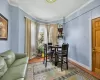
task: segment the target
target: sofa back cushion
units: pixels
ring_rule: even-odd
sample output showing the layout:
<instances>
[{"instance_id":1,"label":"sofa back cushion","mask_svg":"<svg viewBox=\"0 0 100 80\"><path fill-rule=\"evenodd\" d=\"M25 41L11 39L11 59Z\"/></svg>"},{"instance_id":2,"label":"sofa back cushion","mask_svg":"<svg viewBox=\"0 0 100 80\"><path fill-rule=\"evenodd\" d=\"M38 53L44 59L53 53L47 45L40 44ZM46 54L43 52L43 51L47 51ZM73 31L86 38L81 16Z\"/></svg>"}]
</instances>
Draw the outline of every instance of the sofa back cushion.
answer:
<instances>
[{"instance_id":1,"label":"sofa back cushion","mask_svg":"<svg viewBox=\"0 0 100 80\"><path fill-rule=\"evenodd\" d=\"M15 56L14 52L13 52L10 50L7 51L2 53L1 52L0 56L4 58L6 62L8 67L12 66L11 65L15 60Z\"/></svg>"},{"instance_id":2,"label":"sofa back cushion","mask_svg":"<svg viewBox=\"0 0 100 80\"><path fill-rule=\"evenodd\" d=\"M0 55L0 79L2 77L7 70L8 69L7 66L6 61L5 63L4 57L3 59Z\"/></svg>"}]
</instances>

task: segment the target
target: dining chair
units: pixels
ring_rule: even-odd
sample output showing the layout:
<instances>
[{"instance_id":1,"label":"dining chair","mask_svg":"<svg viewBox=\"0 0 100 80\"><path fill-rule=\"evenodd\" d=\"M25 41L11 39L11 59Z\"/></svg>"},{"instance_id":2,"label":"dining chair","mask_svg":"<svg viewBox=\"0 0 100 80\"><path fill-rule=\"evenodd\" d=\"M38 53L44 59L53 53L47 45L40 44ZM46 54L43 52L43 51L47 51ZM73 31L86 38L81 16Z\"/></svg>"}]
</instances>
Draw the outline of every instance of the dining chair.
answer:
<instances>
[{"instance_id":1,"label":"dining chair","mask_svg":"<svg viewBox=\"0 0 100 80\"><path fill-rule=\"evenodd\" d=\"M48 43L48 51L52 53L51 56L51 61L53 61L54 56L54 52L55 50L51 47L53 46L52 43Z\"/></svg>"},{"instance_id":2,"label":"dining chair","mask_svg":"<svg viewBox=\"0 0 100 80\"><path fill-rule=\"evenodd\" d=\"M52 43L48 43L48 50L50 50L52 45Z\"/></svg>"},{"instance_id":3,"label":"dining chair","mask_svg":"<svg viewBox=\"0 0 100 80\"><path fill-rule=\"evenodd\" d=\"M47 66L47 62L53 61L52 60L52 57L51 57L53 53L53 51L48 50L48 48L47 44L44 44L44 58L43 65L44 63L46 68ZM51 58L51 59L50 60L50 58ZM48 60L49 58L49 61Z\"/></svg>"},{"instance_id":4,"label":"dining chair","mask_svg":"<svg viewBox=\"0 0 100 80\"><path fill-rule=\"evenodd\" d=\"M48 45L52 45L52 43L48 43Z\"/></svg>"},{"instance_id":5,"label":"dining chair","mask_svg":"<svg viewBox=\"0 0 100 80\"><path fill-rule=\"evenodd\" d=\"M66 44L62 44L62 49L63 50L57 51L56 55L57 53L57 63L60 62L61 62L61 70L62 72L63 63L66 63L66 67L68 71L68 50L69 44L68 43ZM65 62L64 59L64 58L66 58Z\"/></svg>"}]
</instances>

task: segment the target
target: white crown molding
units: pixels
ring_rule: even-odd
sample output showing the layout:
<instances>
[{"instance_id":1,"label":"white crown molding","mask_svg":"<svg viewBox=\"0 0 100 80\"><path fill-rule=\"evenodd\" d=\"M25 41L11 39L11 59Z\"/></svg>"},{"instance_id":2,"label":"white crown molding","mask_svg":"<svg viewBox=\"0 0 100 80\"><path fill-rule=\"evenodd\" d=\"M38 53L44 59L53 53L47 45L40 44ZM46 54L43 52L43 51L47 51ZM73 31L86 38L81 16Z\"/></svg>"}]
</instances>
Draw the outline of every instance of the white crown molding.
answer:
<instances>
[{"instance_id":1,"label":"white crown molding","mask_svg":"<svg viewBox=\"0 0 100 80\"><path fill-rule=\"evenodd\" d=\"M16 7L17 7L26 13L30 16L36 21L42 23L48 23L46 21L38 19L37 18L32 16L27 12L20 7L19 8L18 4L14 4L9 1L11 0L7 0L9 4L10 5ZM30 19L30 18L29 17L29 19Z\"/></svg>"},{"instance_id":2,"label":"white crown molding","mask_svg":"<svg viewBox=\"0 0 100 80\"><path fill-rule=\"evenodd\" d=\"M91 0L89 1L83 5L81 7L77 9L73 12L64 18L69 18L71 16L75 13L82 9L88 5L95 0ZM62 18L61 18L56 21L62 20L64 19ZM54 21L55 21L55 20L54 19Z\"/></svg>"},{"instance_id":3,"label":"white crown molding","mask_svg":"<svg viewBox=\"0 0 100 80\"><path fill-rule=\"evenodd\" d=\"M13 4L15 3L10 2L10 0L7 0L9 4L13 6L18 7L18 4ZM16 1L16 3L17 3L17 2Z\"/></svg>"},{"instance_id":4,"label":"white crown molding","mask_svg":"<svg viewBox=\"0 0 100 80\"><path fill-rule=\"evenodd\" d=\"M88 5L95 0L91 0L89 1L76 10L67 16L65 17L67 18L74 14L75 13L82 9Z\"/></svg>"},{"instance_id":5,"label":"white crown molding","mask_svg":"<svg viewBox=\"0 0 100 80\"><path fill-rule=\"evenodd\" d=\"M39 22L46 23L50 23L63 20L63 18L61 18L53 20L47 20L39 19L34 16L33 16L27 12L19 6L18 5L16 0L16 4L10 2L10 0L7 0L10 5L14 6L19 8L29 15L37 21ZM89 4L95 0L91 0L89 1L83 5L79 8L77 9L73 12L67 16L64 17L67 18L68 18L78 11L82 9Z\"/></svg>"}]
</instances>

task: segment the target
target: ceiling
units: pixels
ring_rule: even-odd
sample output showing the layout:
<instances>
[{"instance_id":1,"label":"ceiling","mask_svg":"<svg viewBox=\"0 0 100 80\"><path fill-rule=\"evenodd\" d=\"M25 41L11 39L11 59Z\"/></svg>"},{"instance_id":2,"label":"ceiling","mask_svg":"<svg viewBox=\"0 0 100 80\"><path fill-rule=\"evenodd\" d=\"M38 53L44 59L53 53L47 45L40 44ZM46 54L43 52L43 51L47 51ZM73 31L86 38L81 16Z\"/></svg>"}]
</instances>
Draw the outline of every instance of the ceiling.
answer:
<instances>
[{"instance_id":1,"label":"ceiling","mask_svg":"<svg viewBox=\"0 0 100 80\"><path fill-rule=\"evenodd\" d=\"M82 8L82 6L86 5L86 4L91 2L94 0L55 0L57 1L53 3L49 3L45 0L9 0L9 3L12 5L16 6L20 8L27 13L32 16L32 17L37 19L38 20L49 21L53 21L58 20L63 18L61 17L63 17L67 16L66 17L73 13L80 8Z\"/></svg>"}]
</instances>

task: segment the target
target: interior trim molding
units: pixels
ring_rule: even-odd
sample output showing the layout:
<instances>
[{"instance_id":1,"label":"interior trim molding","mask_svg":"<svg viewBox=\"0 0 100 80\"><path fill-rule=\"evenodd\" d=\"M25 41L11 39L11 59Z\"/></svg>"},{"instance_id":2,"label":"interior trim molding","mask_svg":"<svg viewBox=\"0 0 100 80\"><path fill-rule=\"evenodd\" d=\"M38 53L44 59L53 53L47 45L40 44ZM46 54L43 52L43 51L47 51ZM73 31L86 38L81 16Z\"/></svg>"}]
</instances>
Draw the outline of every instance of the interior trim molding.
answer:
<instances>
[{"instance_id":1,"label":"interior trim molding","mask_svg":"<svg viewBox=\"0 0 100 80\"><path fill-rule=\"evenodd\" d=\"M100 79L100 75L96 74L96 73L91 71L91 70L86 69L86 65L85 68L83 65L82 67L82 63L80 66L80 63L70 58L68 59L69 63L70 63L76 66L84 71L97 78L98 79Z\"/></svg>"},{"instance_id":2,"label":"interior trim molding","mask_svg":"<svg viewBox=\"0 0 100 80\"><path fill-rule=\"evenodd\" d=\"M88 70L92 71L91 68L83 64L78 62L78 61L71 59L73 58L68 58L68 60L73 62L87 69Z\"/></svg>"},{"instance_id":3,"label":"interior trim molding","mask_svg":"<svg viewBox=\"0 0 100 80\"><path fill-rule=\"evenodd\" d=\"M34 17L32 16L27 12L20 7L19 8L18 4L11 3L10 0L7 0L9 4L10 5L18 8L27 14L31 17L32 17L32 19L30 18L32 21L35 21L39 23L48 23L44 20L37 19L34 15ZM25 17L26 17L26 16L25 15ZM29 17L28 16L28 18L29 18Z\"/></svg>"},{"instance_id":4,"label":"interior trim molding","mask_svg":"<svg viewBox=\"0 0 100 80\"><path fill-rule=\"evenodd\" d=\"M69 18L71 16L75 13L82 9L89 4L95 0L91 0L87 2L83 5L71 13L67 16L65 16L65 18ZM64 19L62 18L61 18L53 20L45 20L39 19L34 16L32 16L32 17L38 21L45 23L49 23L59 21ZM10 5L15 6L19 8L29 15L31 16L30 14L17 5L17 3L15 4L11 3L10 0L7 0Z\"/></svg>"}]
</instances>

